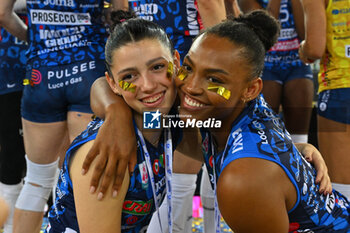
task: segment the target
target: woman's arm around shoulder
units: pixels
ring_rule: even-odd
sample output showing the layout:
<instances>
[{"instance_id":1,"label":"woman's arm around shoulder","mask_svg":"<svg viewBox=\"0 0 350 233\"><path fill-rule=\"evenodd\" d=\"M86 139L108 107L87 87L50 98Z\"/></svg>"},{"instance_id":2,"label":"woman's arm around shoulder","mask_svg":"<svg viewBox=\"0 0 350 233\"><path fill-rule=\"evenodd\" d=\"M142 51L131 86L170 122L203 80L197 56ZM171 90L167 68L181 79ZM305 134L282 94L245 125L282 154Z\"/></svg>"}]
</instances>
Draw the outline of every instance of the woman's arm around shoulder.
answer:
<instances>
[{"instance_id":1,"label":"woman's arm around shoulder","mask_svg":"<svg viewBox=\"0 0 350 233\"><path fill-rule=\"evenodd\" d=\"M317 174L315 182L320 185L319 192L325 195L333 193L332 192L332 187L330 178L328 173L328 169L322 156L318 150L312 145L307 143L295 143L296 148L297 148L305 159L315 167Z\"/></svg>"},{"instance_id":2,"label":"woman's arm around shoulder","mask_svg":"<svg viewBox=\"0 0 350 233\"><path fill-rule=\"evenodd\" d=\"M86 155L94 142L90 141L78 149L73 158L70 165L70 174L73 185L75 203L78 222L81 233L93 233L97 232L120 233L121 231L121 218L123 202L129 186L130 178L127 170L126 170L123 182L121 187L118 191L118 194L116 198L112 198L112 182L108 187L107 192L103 200L99 201L96 195L91 195L89 190L90 188L90 181L92 174L92 169L85 175L81 175L81 167ZM96 164L95 160L91 165L93 168Z\"/></svg>"},{"instance_id":3,"label":"woman's arm around shoulder","mask_svg":"<svg viewBox=\"0 0 350 233\"><path fill-rule=\"evenodd\" d=\"M217 193L219 208L226 222L235 233L287 233L289 226L289 220L287 212L294 206L297 197L296 190L283 170L278 164L263 159L255 158L242 158L233 161L226 166L220 175L217 186Z\"/></svg>"},{"instance_id":4,"label":"woman's arm around shoulder","mask_svg":"<svg viewBox=\"0 0 350 233\"><path fill-rule=\"evenodd\" d=\"M91 88L91 107L95 114L102 118L106 118L98 133L93 145L85 157L84 163L82 163L82 167L83 173L89 171L91 163L97 158L97 164L94 166L90 184L92 193L96 190L101 194L105 194L107 188L110 183L113 183L113 192L118 192L124 178L125 171L128 166L130 172L133 172L137 158L137 149L136 138L132 118L132 112L130 108L121 97L113 93L107 82L105 77L101 77L94 82ZM102 179L101 176L103 171L106 174Z\"/></svg>"}]
</instances>

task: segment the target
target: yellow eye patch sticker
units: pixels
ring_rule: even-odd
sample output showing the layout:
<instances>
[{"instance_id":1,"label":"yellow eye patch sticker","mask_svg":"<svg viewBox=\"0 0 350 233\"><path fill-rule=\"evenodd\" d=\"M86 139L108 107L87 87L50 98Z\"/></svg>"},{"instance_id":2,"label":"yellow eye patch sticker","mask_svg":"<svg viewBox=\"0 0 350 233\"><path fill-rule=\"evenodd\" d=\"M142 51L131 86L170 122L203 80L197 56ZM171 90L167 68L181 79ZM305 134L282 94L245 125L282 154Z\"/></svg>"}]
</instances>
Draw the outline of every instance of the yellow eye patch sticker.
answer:
<instances>
[{"instance_id":1,"label":"yellow eye patch sticker","mask_svg":"<svg viewBox=\"0 0 350 233\"><path fill-rule=\"evenodd\" d=\"M183 70L182 66L178 72L177 76L182 82L186 77L187 79L188 73L184 68Z\"/></svg>"},{"instance_id":2,"label":"yellow eye patch sticker","mask_svg":"<svg viewBox=\"0 0 350 233\"><path fill-rule=\"evenodd\" d=\"M127 82L122 80L120 80L119 83L119 85L123 90L133 92L131 93L135 92L136 87L137 86L132 83Z\"/></svg>"},{"instance_id":3,"label":"yellow eye patch sticker","mask_svg":"<svg viewBox=\"0 0 350 233\"><path fill-rule=\"evenodd\" d=\"M208 89L208 90L216 93L228 100L229 99L231 94L230 91L221 86L218 86L213 84L209 84Z\"/></svg>"},{"instance_id":4,"label":"yellow eye patch sticker","mask_svg":"<svg viewBox=\"0 0 350 233\"><path fill-rule=\"evenodd\" d=\"M167 78L171 79L173 77L174 71L174 66L172 62L169 62L167 72Z\"/></svg>"}]
</instances>

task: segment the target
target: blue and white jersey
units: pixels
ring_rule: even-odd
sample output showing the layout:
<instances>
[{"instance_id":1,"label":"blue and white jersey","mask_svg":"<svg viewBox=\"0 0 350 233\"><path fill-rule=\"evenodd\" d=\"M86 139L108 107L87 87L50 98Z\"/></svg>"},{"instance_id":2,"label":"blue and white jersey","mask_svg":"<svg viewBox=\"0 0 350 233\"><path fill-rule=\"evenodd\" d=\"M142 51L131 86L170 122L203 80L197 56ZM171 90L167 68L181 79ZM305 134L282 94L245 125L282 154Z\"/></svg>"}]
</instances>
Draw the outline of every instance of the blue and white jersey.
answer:
<instances>
[{"instance_id":1,"label":"blue and white jersey","mask_svg":"<svg viewBox=\"0 0 350 233\"><path fill-rule=\"evenodd\" d=\"M290 225L289 232L322 232L333 233L337 232L346 233L350 233L350 208L349 201L341 194L334 190L331 194L326 196L319 194L319 185L315 183L316 175L315 169L306 161L293 144L289 134L280 118L270 109L262 96L261 96L251 102L235 121L232 127L225 152L215 153L212 157L211 140L209 132L202 132L203 140L202 145L202 149L205 154L205 160L211 182L214 182L213 169L214 160L217 180L224 168L230 163L240 158L258 158L267 160L278 164L285 172L297 191L297 201L295 205L288 213Z\"/></svg>"},{"instance_id":2,"label":"blue and white jersey","mask_svg":"<svg viewBox=\"0 0 350 233\"><path fill-rule=\"evenodd\" d=\"M126 195L122 209L122 224L121 228L123 233L133 233L146 232L147 227L156 208L155 207L151 183L147 170L146 163L144 157L144 152L139 138L137 138L138 147L137 148L137 162L133 174L130 178L130 182L128 191ZM96 119L89 124L87 129L75 139L66 154L64 164L61 170L57 186L56 195L56 200L49 213L49 225L45 232L50 233L79 232L79 229L76 215L72 182L69 173L68 164L75 152L82 144L95 139L99 129L104 121L100 119ZM152 166L153 174L155 181L155 193L160 204L166 193L165 163L164 156L164 136L162 133L158 147L154 147L153 145L146 141L146 145L149 153ZM173 148L174 149L181 139L181 131L171 129Z\"/></svg>"},{"instance_id":3,"label":"blue and white jersey","mask_svg":"<svg viewBox=\"0 0 350 233\"><path fill-rule=\"evenodd\" d=\"M300 40L297 34L294 18L292 11L291 0L281 0L280 12L279 19L281 26L280 34L276 43L266 54L265 59L265 69L277 70L276 69L280 70L287 69L291 67L300 66L303 64L299 57L298 51ZM269 0L257 0L261 5L262 7L266 9Z\"/></svg>"},{"instance_id":4,"label":"blue and white jersey","mask_svg":"<svg viewBox=\"0 0 350 233\"><path fill-rule=\"evenodd\" d=\"M193 40L199 33L200 29L202 29L202 25L197 8L195 0L129 0L129 7L141 18L152 21L163 27L173 42L174 46L179 52L182 60L189 50Z\"/></svg>"},{"instance_id":5,"label":"blue and white jersey","mask_svg":"<svg viewBox=\"0 0 350 233\"><path fill-rule=\"evenodd\" d=\"M27 0L28 19L28 39L29 43L28 59L35 59L39 66L55 66L63 64L69 64L88 59L104 59L104 47L107 37L107 33L102 19L104 0Z\"/></svg>"},{"instance_id":6,"label":"blue and white jersey","mask_svg":"<svg viewBox=\"0 0 350 233\"><path fill-rule=\"evenodd\" d=\"M23 80L25 76L26 52L27 46L25 42L21 41L9 33L2 27L0 27L0 94L4 94L23 90ZM27 24L27 18L25 14L18 14L23 21Z\"/></svg>"}]
</instances>

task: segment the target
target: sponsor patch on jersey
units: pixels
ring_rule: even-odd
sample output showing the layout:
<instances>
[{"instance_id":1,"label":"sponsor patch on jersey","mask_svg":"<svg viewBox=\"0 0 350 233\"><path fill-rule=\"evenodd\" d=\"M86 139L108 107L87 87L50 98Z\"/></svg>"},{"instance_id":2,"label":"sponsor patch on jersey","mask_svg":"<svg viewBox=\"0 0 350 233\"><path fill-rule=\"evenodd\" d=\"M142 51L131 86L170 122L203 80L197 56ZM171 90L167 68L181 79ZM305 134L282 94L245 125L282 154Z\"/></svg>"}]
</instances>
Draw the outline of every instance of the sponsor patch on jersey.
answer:
<instances>
[{"instance_id":1,"label":"sponsor patch on jersey","mask_svg":"<svg viewBox=\"0 0 350 233\"><path fill-rule=\"evenodd\" d=\"M297 38L296 38L292 40L282 41L277 42L270 50L271 51L287 51L300 48L299 47L299 42Z\"/></svg>"},{"instance_id":2,"label":"sponsor patch on jersey","mask_svg":"<svg viewBox=\"0 0 350 233\"><path fill-rule=\"evenodd\" d=\"M47 5L56 6L73 7L75 7L75 4L73 0L45 0L42 2L46 7Z\"/></svg>"},{"instance_id":3,"label":"sponsor patch on jersey","mask_svg":"<svg viewBox=\"0 0 350 233\"><path fill-rule=\"evenodd\" d=\"M345 56L348 58L350 58L350 45L345 45Z\"/></svg>"},{"instance_id":4,"label":"sponsor patch on jersey","mask_svg":"<svg viewBox=\"0 0 350 233\"><path fill-rule=\"evenodd\" d=\"M155 175L158 175L159 173L159 168L160 168L159 164L159 160L157 159L155 159L153 165L153 171Z\"/></svg>"},{"instance_id":5,"label":"sponsor patch on jersey","mask_svg":"<svg viewBox=\"0 0 350 233\"><path fill-rule=\"evenodd\" d=\"M285 40L287 39L294 38L298 36L296 30L293 28L284 28L286 29L281 29L280 32L279 39Z\"/></svg>"},{"instance_id":6,"label":"sponsor patch on jersey","mask_svg":"<svg viewBox=\"0 0 350 233\"><path fill-rule=\"evenodd\" d=\"M141 178L142 186L143 189L147 189L148 185L148 175L147 170L146 163L144 160L142 163L138 165L139 167L140 174Z\"/></svg>"},{"instance_id":7,"label":"sponsor patch on jersey","mask_svg":"<svg viewBox=\"0 0 350 233\"><path fill-rule=\"evenodd\" d=\"M63 12L51 10L42 10L32 9L34 10L30 10L30 16L33 24L57 25L63 25L61 24L70 25L91 25L91 18L89 13L81 13L67 12Z\"/></svg>"},{"instance_id":8,"label":"sponsor patch on jersey","mask_svg":"<svg viewBox=\"0 0 350 233\"><path fill-rule=\"evenodd\" d=\"M125 213L136 215L146 215L150 213L152 208L153 201L152 199L146 202L142 201L137 201L125 200L123 204L123 210L121 210Z\"/></svg>"},{"instance_id":9,"label":"sponsor patch on jersey","mask_svg":"<svg viewBox=\"0 0 350 233\"><path fill-rule=\"evenodd\" d=\"M327 212L330 213L333 211L335 205L336 199L335 201L335 197L333 193L329 194L328 193L325 204Z\"/></svg>"}]
</instances>

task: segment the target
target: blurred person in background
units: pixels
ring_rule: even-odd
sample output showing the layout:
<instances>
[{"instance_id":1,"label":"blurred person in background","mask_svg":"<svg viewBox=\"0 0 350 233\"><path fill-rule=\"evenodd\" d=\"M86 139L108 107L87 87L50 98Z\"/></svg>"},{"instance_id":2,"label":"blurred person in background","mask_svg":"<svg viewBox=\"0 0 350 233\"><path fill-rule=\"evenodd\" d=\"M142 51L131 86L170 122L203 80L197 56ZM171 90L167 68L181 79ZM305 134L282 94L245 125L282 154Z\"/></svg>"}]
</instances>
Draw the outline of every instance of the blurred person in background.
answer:
<instances>
[{"instance_id":1,"label":"blurred person in background","mask_svg":"<svg viewBox=\"0 0 350 233\"><path fill-rule=\"evenodd\" d=\"M14 233L37 233L41 226L44 208L52 189L56 182L58 171L59 157L63 156L70 143L86 126L91 119L92 113L89 100L91 85L95 79L103 75L105 70L104 59L104 47L107 36L107 31L102 20L104 1L83 0L61 1L26 1L27 5L28 27L21 21L13 8L15 0L3 0L0 6L0 25L13 35L22 40L28 42L26 73L21 108L27 170L24 185L17 200L14 218Z\"/></svg>"},{"instance_id":2,"label":"blurred person in background","mask_svg":"<svg viewBox=\"0 0 350 233\"><path fill-rule=\"evenodd\" d=\"M12 233L13 214L16 201L23 185L23 179L26 168L20 108L23 86L23 80L25 77L25 70L26 58L25 53L27 48L27 44L13 36L1 26L0 33L0 105L2 109L0 112L0 142L0 194L8 204L10 211L6 222L4 226L4 233ZM14 9L23 22L27 24L26 7L25 0L21 0L16 2Z\"/></svg>"},{"instance_id":3,"label":"blurred person in background","mask_svg":"<svg viewBox=\"0 0 350 233\"><path fill-rule=\"evenodd\" d=\"M338 190L350 200L350 158L349 154L350 148L350 55L350 0L337 1L333 0L301 0L305 15L305 39L301 44L299 51L300 58L306 63L311 63L320 58L320 70L318 76L318 145L328 167L333 187Z\"/></svg>"},{"instance_id":4,"label":"blurred person in background","mask_svg":"<svg viewBox=\"0 0 350 233\"><path fill-rule=\"evenodd\" d=\"M287 128L291 135L293 141L297 143L308 142L308 134L312 108L312 103L314 92L313 82L312 80L313 76L309 64L304 64L299 57L298 50L301 40L304 39L304 18L303 11L300 0L240 0L240 6L243 12L248 12L255 9L266 9L281 23L281 29L277 43L266 53L263 73L262 77L263 81L263 95L267 102L277 114L280 110L280 106L282 106L283 117Z\"/></svg>"}]
</instances>

